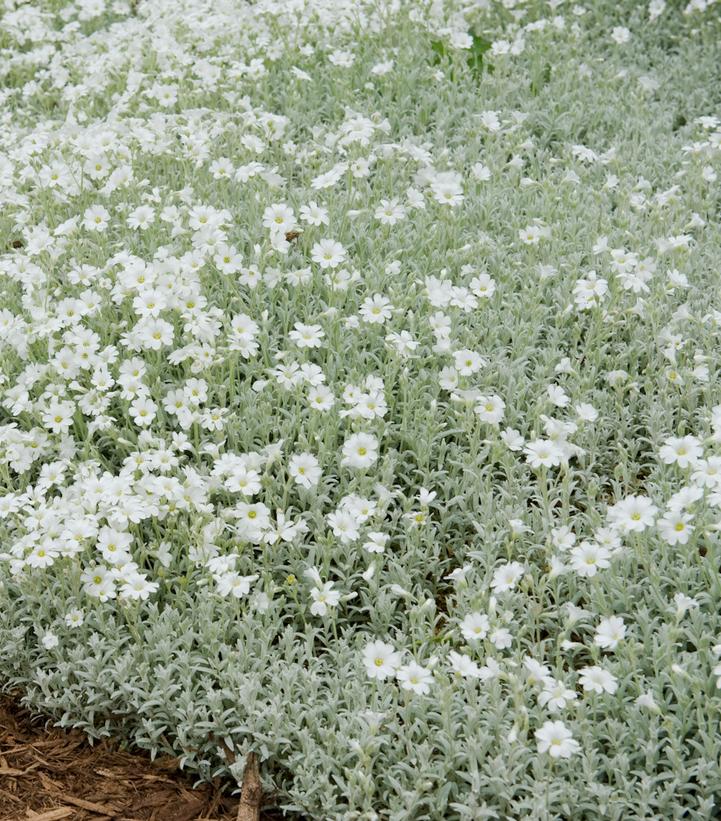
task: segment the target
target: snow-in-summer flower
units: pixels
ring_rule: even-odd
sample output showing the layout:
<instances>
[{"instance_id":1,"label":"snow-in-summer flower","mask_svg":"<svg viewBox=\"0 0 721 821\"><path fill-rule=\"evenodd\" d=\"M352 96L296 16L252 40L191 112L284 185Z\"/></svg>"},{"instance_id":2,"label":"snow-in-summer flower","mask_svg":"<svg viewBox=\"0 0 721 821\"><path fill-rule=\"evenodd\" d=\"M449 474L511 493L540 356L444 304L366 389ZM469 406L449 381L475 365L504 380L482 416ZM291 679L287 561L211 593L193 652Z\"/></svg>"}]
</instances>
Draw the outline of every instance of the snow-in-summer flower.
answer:
<instances>
[{"instance_id":1,"label":"snow-in-summer flower","mask_svg":"<svg viewBox=\"0 0 721 821\"><path fill-rule=\"evenodd\" d=\"M393 646L387 643L378 640L367 644L363 651L363 659L368 677L382 681L389 677L394 675L401 665L401 654L394 650Z\"/></svg>"},{"instance_id":2,"label":"snow-in-summer flower","mask_svg":"<svg viewBox=\"0 0 721 821\"><path fill-rule=\"evenodd\" d=\"M608 618L602 619L596 628L594 639L595 644L604 649L612 651L617 649L619 642L624 640L626 633L626 627L623 618L613 616Z\"/></svg>"},{"instance_id":3,"label":"snow-in-summer flower","mask_svg":"<svg viewBox=\"0 0 721 821\"><path fill-rule=\"evenodd\" d=\"M343 446L342 453L343 453L342 464L350 468L363 469L370 467L375 463L378 457L378 441L374 435L363 433L359 433L353 435L347 439Z\"/></svg>"},{"instance_id":4,"label":"snow-in-summer flower","mask_svg":"<svg viewBox=\"0 0 721 821\"><path fill-rule=\"evenodd\" d=\"M411 662L398 668L396 675L402 689L408 690L414 693L424 695L430 692L433 678L432 673L427 669L415 662Z\"/></svg>"},{"instance_id":5,"label":"snow-in-summer flower","mask_svg":"<svg viewBox=\"0 0 721 821\"><path fill-rule=\"evenodd\" d=\"M573 737L568 727L561 721L546 721L535 733L539 753L547 753L553 758L569 758L580 751L580 745Z\"/></svg>"}]
</instances>

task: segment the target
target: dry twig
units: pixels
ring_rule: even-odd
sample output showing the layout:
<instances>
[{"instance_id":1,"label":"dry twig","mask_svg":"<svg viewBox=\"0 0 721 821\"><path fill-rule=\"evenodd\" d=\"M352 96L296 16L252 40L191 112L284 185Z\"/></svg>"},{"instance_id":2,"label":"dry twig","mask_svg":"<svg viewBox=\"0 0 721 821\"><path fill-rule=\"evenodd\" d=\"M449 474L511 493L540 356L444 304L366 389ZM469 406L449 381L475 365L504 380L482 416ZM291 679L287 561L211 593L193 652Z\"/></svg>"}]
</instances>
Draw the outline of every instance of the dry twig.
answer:
<instances>
[{"instance_id":1,"label":"dry twig","mask_svg":"<svg viewBox=\"0 0 721 821\"><path fill-rule=\"evenodd\" d=\"M259 821L262 798L262 788L257 757L256 753L250 752L247 757L241 788L241 795L237 817L237 821Z\"/></svg>"}]
</instances>

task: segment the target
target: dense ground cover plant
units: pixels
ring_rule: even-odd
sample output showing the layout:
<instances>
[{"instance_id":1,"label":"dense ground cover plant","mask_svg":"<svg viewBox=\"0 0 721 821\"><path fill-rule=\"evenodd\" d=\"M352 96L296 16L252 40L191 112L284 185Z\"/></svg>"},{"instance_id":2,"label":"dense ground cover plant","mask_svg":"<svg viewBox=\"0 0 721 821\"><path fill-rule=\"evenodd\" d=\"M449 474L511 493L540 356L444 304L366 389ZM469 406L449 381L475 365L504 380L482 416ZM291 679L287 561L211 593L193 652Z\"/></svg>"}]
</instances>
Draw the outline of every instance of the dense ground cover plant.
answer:
<instances>
[{"instance_id":1,"label":"dense ground cover plant","mask_svg":"<svg viewBox=\"0 0 721 821\"><path fill-rule=\"evenodd\" d=\"M709 818L719 811L721 432L718 287L721 244L721 25L713 2L369 2L329 0L24 3L5 0L0 34L2 118L0 168L0 675L32 704L96 736L119 734L148 749L178 754L203 777L242 774L246 752L257 751L278 804L320 818Z\"/></svg>"}]
</instances>

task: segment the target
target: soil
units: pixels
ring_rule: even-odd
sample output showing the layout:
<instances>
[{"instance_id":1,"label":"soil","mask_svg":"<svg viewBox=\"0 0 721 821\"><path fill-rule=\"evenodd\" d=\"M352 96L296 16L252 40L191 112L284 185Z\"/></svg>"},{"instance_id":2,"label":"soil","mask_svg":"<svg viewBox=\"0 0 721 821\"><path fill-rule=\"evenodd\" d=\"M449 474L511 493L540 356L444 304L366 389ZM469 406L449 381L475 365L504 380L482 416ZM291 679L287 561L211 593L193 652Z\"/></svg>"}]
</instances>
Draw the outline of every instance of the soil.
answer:
<instances>
[{"instance_id":1,"label":"soil","mask_svg":"<svg viewBox=\"0 0 721 821\"><path fill-rule=\"evenodd\" d=\"M53 728L47 717L34 717L13 698L0 695L0 821L112 821L237 821L239 798L230 794L234 785L218 782L193 788L193 778L180 770L176 759L164 758L153 761L146 754L124 751L117 742L106 741L90 744L84 733ZM281 814L261 813L261 821L279 821Z\"/></svg>"}]
</instances>

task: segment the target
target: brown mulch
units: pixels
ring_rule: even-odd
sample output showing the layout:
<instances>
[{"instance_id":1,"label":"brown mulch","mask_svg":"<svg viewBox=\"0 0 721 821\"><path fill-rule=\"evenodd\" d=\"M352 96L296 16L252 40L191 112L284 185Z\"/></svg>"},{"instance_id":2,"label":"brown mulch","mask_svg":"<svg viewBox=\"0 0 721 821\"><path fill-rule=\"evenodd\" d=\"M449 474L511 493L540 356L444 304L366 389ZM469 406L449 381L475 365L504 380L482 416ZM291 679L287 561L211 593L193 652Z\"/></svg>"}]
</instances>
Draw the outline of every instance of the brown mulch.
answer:
<instances>
[{"instance_id":1,"label":"brown mulch","mask_svg":"<svg viewBox=\"0 0 721 821\"><path fill-rule=\"evenodd\" d=\"M0 821L112 821L235 821L239 816L239 799L220 783L193 788L192 778L180 771L176 759L166 758L151 761L147 755L124 752L115 742L103 741L90 746L84 733L49 727L47 718L33 716L12 698L0 696ZM261 814L262 821L279 821L281 815Z\"/></svg>"}]
</instances>

